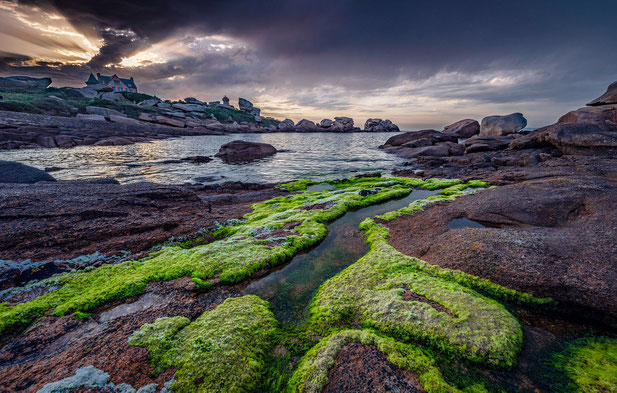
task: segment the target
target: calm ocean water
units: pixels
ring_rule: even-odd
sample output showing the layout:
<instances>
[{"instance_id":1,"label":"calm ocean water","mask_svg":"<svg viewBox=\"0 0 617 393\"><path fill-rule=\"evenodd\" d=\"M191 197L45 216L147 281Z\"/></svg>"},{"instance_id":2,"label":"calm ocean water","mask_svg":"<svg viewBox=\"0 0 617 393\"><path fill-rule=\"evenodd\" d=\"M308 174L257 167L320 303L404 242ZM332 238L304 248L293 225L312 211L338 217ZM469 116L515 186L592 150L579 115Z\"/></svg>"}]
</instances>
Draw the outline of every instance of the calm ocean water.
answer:
<instances>
[{"instance_id":1,"label":"calm ocean water","mask_svg":"<svg viewBox=\"0 0 617 393\"><path fill-rule=\"evenodd\" d=\"M278 133L274 134L250 134L186 137L125 146L82 146L69 149L35 149L6 151L0 152L0 160L16 161L42 169L46 167L64 168L51 174L58 180L70 180L103 177L112 177L123 183L142 181L150 181L160 183L214 183L226 181L265 182L279 182L307 178L321 180L346 177L363 172L376 171L388 172L404 160L378 149L394 133L347 133L343 134L325 133ZM213 156L221 145L236 139L269 143L282 151L271 157L244 164L226 164L217 158L205 164L163 162L196 155Z\"/></svg>"}]
</instances>

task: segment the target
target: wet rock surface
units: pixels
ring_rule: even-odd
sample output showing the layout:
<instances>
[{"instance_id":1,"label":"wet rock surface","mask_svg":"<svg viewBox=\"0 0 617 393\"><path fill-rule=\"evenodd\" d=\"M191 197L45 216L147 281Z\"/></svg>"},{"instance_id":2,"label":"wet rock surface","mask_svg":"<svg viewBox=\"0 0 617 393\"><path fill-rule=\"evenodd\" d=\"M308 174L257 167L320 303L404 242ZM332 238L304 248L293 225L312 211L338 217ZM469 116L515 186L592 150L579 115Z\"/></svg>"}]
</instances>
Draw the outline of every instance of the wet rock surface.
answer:
<instances>
[{"instance_id":1,"label":"wet rock surface","mask_svg":"<svg viewBox=\"0 0 617 393\"><path fill-rule=\"evenodd\" d=\"M617 186L614 169L609 177L600 176L604 167L596 167L596 176L582 176L564 171L535 178L529 174L530 179L484 191L441 205L432 206L411 216L404 216L386 224L391 234L390 243L402 252L441 266L459 270L491 280L507 287L532 293L537 296L552 297L564 305L572 305L594 311L594 317L607 320L617 316L617 271L616 267L617 251L613 244L617 234L617 215L611 207L617 202ZM450 220L464 217L482 224L487 228L449 228L448 224Z\"/></svg>"},{"instance_id":2,"label":"wet rock surface","mask_svg":"<svg viewBox=\"0 0 617 393\"><path fill-rule=\"evenodd\" d=\"M219 287L204 294L195 290L195 285L187 278L150 284L142 295L95 310L92 315L78 321L70 316L60 317L45 317L29 330L0 349L0 390L8 392L35 392L46 384L73 376L78 368L92 366L109 374L114 384L126 383L136 389L154 383L161 387L172 378L174 370L168 370L153 378L147 348L127 346L128 338L145 323L151 323L158 318L170 316L183 316L193 320L205 311L213 309L225 299L239 295L238 290L232 287Z\"/></svg>"},{"instance_id":3,"label":"wet rock surface","mask_svg":"<svg viewBox=\"0 0 617 393\"><path fill-rule=\"evenodd\" d=\"M271 186L242 183L227 183L205 186L162 185L151 183L116 184L87 181L58 181L31 185L5 184L0 186L0 239L2 259L21 261L63 260L94 253L117 253L122 250L134 253L146 250L173 237L178 238L216 227L217 223L224 224L228 219L239 218L250 211L249 203L264 200L281 194Z\"/></svg>"},{"instance_id":4,"label":"wet rock surface","mask_svg":"<svg viewBox=\"0 0 617 393\"><path fill-rule=\"evenodd\" d=\"M417 381L416 376L391 364L387 358L373 345L366 345L359 343L351 343L342 348L328 374L328 383L322 392L326 393L397 392L415 393L424 391Z\"/></svg>"}]
</instances>

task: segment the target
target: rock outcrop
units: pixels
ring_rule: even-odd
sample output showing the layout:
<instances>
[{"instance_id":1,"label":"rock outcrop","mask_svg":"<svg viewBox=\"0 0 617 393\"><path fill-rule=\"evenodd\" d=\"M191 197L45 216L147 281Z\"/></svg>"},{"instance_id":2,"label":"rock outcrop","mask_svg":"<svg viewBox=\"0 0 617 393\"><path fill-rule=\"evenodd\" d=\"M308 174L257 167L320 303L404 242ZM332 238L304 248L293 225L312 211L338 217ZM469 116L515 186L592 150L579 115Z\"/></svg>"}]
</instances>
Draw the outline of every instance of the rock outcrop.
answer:
<instances>
[{"instance_id":1,"label":"rock outcrop","mask_svg":"<svg viewBox=\"0 0 617 393\"><path fill-rule=\"evenodd\" d=\"M278 151L271 145L266 143L251 142L239 140L236 140L222 145L218 152L215 156L227 161L242 161L263 158L274 154Z\"/></svg>"},{"instance_id":2,"label":"rock outcrop","mask_svg":"<svg viewBox=\"0 0 617 393\"><path fill-rule=\"evenodd\" d=\"M146 123L116 113L108 108L90 109L93 114L82 114L77 117L69 117L38 115L16 112L0 112L0 150L11 149L70 147L84 145L92 145L104 139L115 137L121 137L133 143L147 142L153 140L192 135L210 135L214 130L199 128L182 128ZM177 125L183 126L185 122L168 118L168 121L177 123ZM111 121L107 121L104 115L108 115Z\"/></svg>"},{"instance_id":3,"label":"rock outcrop","mask_svg":"<svg viewBox=\"0 0 617 393\"><path fill-rule=\"evenodd\" d=\"M384 120L377 118L370 118L365 121L364 127L364 131L381 132L392 132L399 131L399 127L391 122L390 120Z\"/></svg>"},{"instance_id":4,"label":"rock outcrop","mask_svg":"<svg viewBox=\"0 0 617 393\"><path fill-rule=\"evenodd\" d=\"M285 119L278 124L277 127L278 130L286 131L290 131L294 129L295 124L294 124L293 120L289 119Z\"/></svg>"},{"instance_id":5,"label":"rock outcrop","mask_svg":"<svg viewBox=\"0 0 617 393\"><path fill-rule=\"evenodd\" d=\"M87 106L85 111L89 114L99 115L102 116L107 119L110 119L110 116L126 117L127 116L123 113L113 109L93 106Z\"/></svg>"},{"instance_id":6,"label":"rock outcrop","mask_svg":"<svg viewBox=\"0 0 617 393\"><path fill-rule=\"evenodd\" d=\"M330 119L322 119L319 125L320 127L325 128L330 128L333 124L334 122Z\"/></svg>"},{"instance_id":7,"label":"rock outcrop","mask_svg":"<svg viewBox=\"0 0 617 393\"><path fill-rule=\"evenodd\" d=\"M534 131L530 134L514 140L510 143L509 147L514 150L518 150L551 146L555 147L564 154L579 155L617 155L617 132L605 131L597 125L592 123L557 123L550 126L543 127Z\"/></svg>"},{"instance_id":8,"label":"rock outcrop","mask_svg":"<svg viewBox=\"0 0 617 393\"><path fill-rule=\"evenodd\" d=\"M444 128L443 132L456 135L459 138L469 138L480 133L480 125L477 120L471 119L464 119L448 125Z\"/></svg>"},{"instance_id":9,"label":"rock outcrop","mask_svg":"<svg viewBox=\"0 0 617 393\"><path fill-rule=\"evenodd\" d=\"M613 104L617 104L617 81L609 85L606 92L601 96L595 99L587 104L589 106L596 106Z\"/></svg>"},{"instance_id":10,"label":"rock outcrop","mask_svg":"<svg viewBox=\"0 0 617 393\"><path fill-rule=\"evenodd\" d=\"M301 119L295 126L295 128L299 131L314 131L318 128L315 123L311 121L306 119Z\"/></svg>"},{"instance_id":11,"label":"rock outcrop","mask_svg":"<svg viewBox=\"0 0 617 393\"><path fill-rule=\"evenodd\" d=\"M9 161L0 161L0 183L34 183L42 181L56 181L53 177L46 172L42 170L17 162Z\"/></svg>"},{"instance_id":12,"label":"rock outcrop","mask_svg":"<svg viewBox=\"0 0 617 393\"><path fill-rule=\"evenodd\" d=\"M498 115L486 117L482 120L479 135L482 136L503 136L516 133L527 125L527 121L521 113L513 113L513 114L502 116Z\"/></svg>"},{"instance_id":13,"label":"rock outcrop","mask_svg":"<svg viewBox=\"0 0 617 393\"><path fill-rule=\"evenodd\" d=\"M457 143L458 139L455 135L441 132L434 130L422 130L416 131L408 132L390 137L385 144L379 147L391 153L394 153L402 157L410 159L421 157L442 157L463 155L465 147Z\"/></svg>"},{"instance_id":14,"label":"rock outcrop","mask_svg":"<svg viewBox=\"0 0 617 393\"><path fill-rule=\"evenodd\" d=\"M506 149L514 139L510 136L484 136L476 135L466 140L464 144L466 147L465 153L471 153L489 151L496 151Z\"/></svg>"},{"instance_id":15,"label":"rock outcrop","mask_svg":"<svg viewBox=\"0 0 617 393\"><path fill-rule=\"evenodd\" d=\"M558 123L584 123L593 124L606 131L617 131L617 104L607 105L580 108L576 110L569 112L561 117L558 121Z\"/></svg>"},{"instance_id":16,"label":"rock outcrop","mask_svg":"<svg viewBox=\"0 0 617 393\"><path fill-rule=\"evenodd\" d=\"M248 100L243 98L239 98L238 103L240 110L247 112L253 115L254 116L260 116L260 109L256 107Z\"/></svg>"},{"instance_id":17,"label":"rock outcrop","mask_svg":"<svg viewBox=\"0 0 617 393\"><path fill-rule=\"evenodd\" d=\"M447 134L434 130L421 130L419 131L412 131L390 137L380 148L384 148L404 145L410 142L414 142L425 139L432 145L439 142L445 142L447 141L456 143L458 139L455 135ZM407 145L413 147L417 146Z\"/></svg>"},{"instance_id":18,"label":"rock outcrop","mask_svg":"<svg viewBox=\"0 0 617 393\"><path fill-rule=\"evenodd\" d=\"M329 130L334 131L350 131L354 130L354 122L352 118L346 117L335 117L335 121L333 123L329 128Z\"/></svg>"},{"instance_id":19,"label":"rock outcrop","mask_svg":"<svg viewBox=\"0 0 617 393\"><path fill-rule=\"evenodd\" d=\"M0 77L0 87L5 88L47 88L52 82L51 78L37 78L22 76L10 76L8 77Z\"/></svg>"}]
</instances>

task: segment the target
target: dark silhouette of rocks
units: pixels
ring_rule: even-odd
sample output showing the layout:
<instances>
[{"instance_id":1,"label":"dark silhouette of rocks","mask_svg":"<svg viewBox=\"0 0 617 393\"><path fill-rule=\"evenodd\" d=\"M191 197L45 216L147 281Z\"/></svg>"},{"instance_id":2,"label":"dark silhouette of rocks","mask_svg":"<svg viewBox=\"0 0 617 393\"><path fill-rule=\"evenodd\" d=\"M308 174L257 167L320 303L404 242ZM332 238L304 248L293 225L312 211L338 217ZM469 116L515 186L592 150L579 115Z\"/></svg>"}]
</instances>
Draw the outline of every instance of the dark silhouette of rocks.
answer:
<instances>
[{"instance_id":1,"label":"dark silhouette of rocks","mask_svg":"<svg viewBox=\"0 0 617 393\"><path fill-rule=\"evenodd\" d=\"M50 181L54 183L55 179L45 171L18 162L6 161L0 161L0 183L34 183L44 181Z\"/></svg>"}]
</instances>

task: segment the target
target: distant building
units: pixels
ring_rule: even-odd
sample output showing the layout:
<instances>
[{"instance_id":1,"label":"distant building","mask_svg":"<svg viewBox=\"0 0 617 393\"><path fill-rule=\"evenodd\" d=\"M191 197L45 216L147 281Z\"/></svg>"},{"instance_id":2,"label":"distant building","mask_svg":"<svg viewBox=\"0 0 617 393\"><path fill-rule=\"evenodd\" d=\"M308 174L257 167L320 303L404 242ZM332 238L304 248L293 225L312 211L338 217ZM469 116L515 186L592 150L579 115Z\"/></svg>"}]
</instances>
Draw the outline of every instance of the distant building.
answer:
<instances>
[{"instance_id":1,"label":"distant building","mask_svg":"<svg viewBox=\"0 0 617 393\"><path fill-rule=\"evenodd\" d=\"M120 78L115 74L111 76L104 76L99 73L96 74L96 77L91 73L87 81L85 82L87 86L95 85L101 83L111 88L116 92L126 91L133 92L137 93L138 91L135 83L133 77L129 78L131 79Z\"/></svg>"},{"instance_id":2,"label":"distant building","mask_svg":"<svg viewBox=\"0 0 617 393\"><path fill-rule=\"evenodd\" d=\"M225 96L221 99L223 100L223 104L229 106L230 106L229 102L229 98L226 96Z\"/></svg>"}]
</instances>

